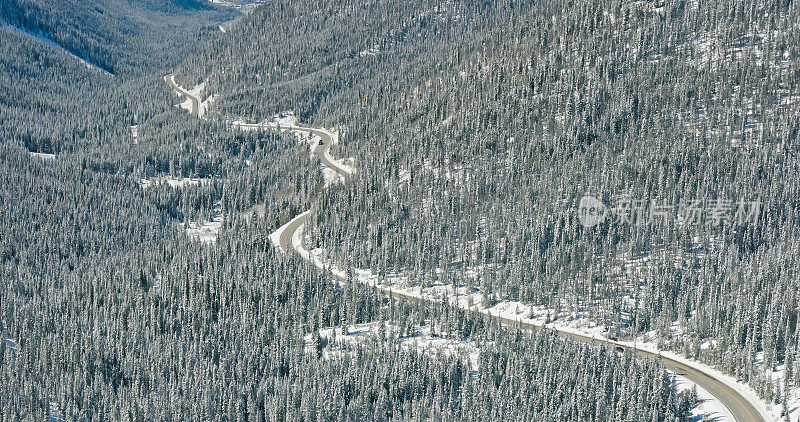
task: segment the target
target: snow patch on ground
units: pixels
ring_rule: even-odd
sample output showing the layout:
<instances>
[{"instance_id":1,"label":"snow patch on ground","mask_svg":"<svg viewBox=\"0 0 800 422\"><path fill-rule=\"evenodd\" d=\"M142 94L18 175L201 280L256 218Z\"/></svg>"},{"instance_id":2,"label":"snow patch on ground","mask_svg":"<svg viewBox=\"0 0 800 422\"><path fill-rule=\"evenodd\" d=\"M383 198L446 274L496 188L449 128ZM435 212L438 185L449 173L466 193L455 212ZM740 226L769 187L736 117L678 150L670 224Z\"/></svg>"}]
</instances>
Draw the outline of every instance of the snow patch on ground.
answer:
<instances>
[{"instance_id":1,"label":"snow patch on ground","mask_svg":"<svg viewBox=\"0 0 800 422\"><path fill-rule=\"evenodd\" d=\"M298 121L295 116L293 111L285 111L280 113L273 116L269 122L275 125L283 127L292 126L298 126Z\"/></svg>"},{"instance_id":2,"label":"snow patch on ground","mask_svg":"<svg viewBox=\"0 0 800 422\"><path fill-rule=\"evenodd\" d=\"M789 420L792 422L800 422L800 388L795 388L790 391L787 403L787 408L789 412ZM770 410L774 420L780 420L782 413L782 405L774 405Z\"/></svg>"},{"instance_id":3,"label":"snow patch on ground","mask_svg":"<svg viewBox=\"0 0 800 422\"><path fill-rule=\"evenodd\" d=\"M377 44L372 47L363 51L359 52L359 57L364 57L377 55L380 51L379 46Z\"/></svg>"},{"instance_id":4,"label":"snow patch on ground","mask_svg":"<svg viewBox=\"0 0 800 422\"><path fill-rule=\"evenodd\" d=\"M42 153L34 152L30 152L31 156L45 161L51 161L55 160L56 156L55 154Z\"/></svg>"},{"instance_id":5,"label":"snow patch on ground","mask_svg":"<svg viewBox=\"0 0 800 422\"><path fill-rule=\"evenodd\" d=\"M179 189L188 186L200 186L207 185L213 182L214 179L206 178L185 178L163 177L157 177L159 178L140 179L139 183L142 188L146 189L152 186L157 186L165 184L175 189Z\"/></svg>"},{"instance_id":6,"label":"snow patch on ground","mask_svg":"<svg viewBox=\"0 0 800 422\"><path fill-rule=\"evenodd\" d=\"M324 187L328 187L336 183L344 183L345 180L343 176L339 175L336 171L328 167L323 165L322 170L324 181Z\"/></svg>"},{"instance_id":7,"label":"snow patch on ground","mask_svg":"<svg viewBox=\"0 0 800 422\"><path fill-rule=\"evenodd\" d=\"M16 341L14 339L8 338L7 337L2 340L4 341L5 345L8 349L16 351L18 346L17 345Z\"/></svg>"},{"instance_id":8,"label":"snow patch on ground","mask_svg":"<svg viewBox=\"0 0 800 422\"><path fill-rule=\"evenodd\" d=\"M400 327L388 322L373 322L348 326L346 334L342 327L330 327L319 330L319 335L326 345L323 351L323 357L330 357L340 351L344 345L366 345L389 339L396 341L402 347L408 350L414 350L434 356L442 355L449 356L458 356L470 364L473 371L478 371L480 346L473 341L441 336L430 325L413 327L413 333L402 333ZM305 338L306 350L313 351L315 346L313 334L307 334Z\"/></svg>"},{"instance_id":9,"label":"snow patch on ground","mask_svg":"<svg viewBox=\"0 0 800 422\"><path fill-rule=\"evenodd\" d=\"M203 222L189 222L188 224L182 223L180 224L185 230L190 239L206 244L214 244L223 226L225 218L218 204L213 211L211 219Z\"/></svg>"},{"instance_id":10,"label":"snow patch on ground","mask_svg":"<svg viewBox=\"0 0 800 422\"><path fill-rule=\"evenodd\" d=\"M209 96L204 100L199 103L200 104L199 117L203 118L202 117L206 114L213 104L215 100L213 94Z\"/></svg>"},{"instance_id":11,"label":"snow patch on ground","mask_svg":"<svg viewBox=\"0 0 800 422\"><path fill-rule=\"evenodd\" d=\"M188 91L191 95L196 96L200 96L203 92L205 89L206 82L205 81L197 85Z\"/></svg>"},{"instance_id":12,"label":"snow patch on ground","mask_svg":"<svg viewBox=\"0 0 800 422\"><path fill-rule=\"evenodd\" d=\"M399 174L398 172L399 179L398 184L408 183L411 182L411 174L410 170L406 169L400 169Z\"/></svg>"},{"instance_id":13,"label":"snow patch on ground","mask_svg":"<svg viewBox=\"0 0 800 422\"><path fill-rule=\"evenodd\" d=\"M248 123L240 119L235 120L230 123L232 126L241 130L250 131L268 129L277 129L275 128L285 129L298 126L298 121L293 111L284 111L273 116L269 119L265 119L263 122L254 124Z\"/></svg>"},{"instance_id":14,"label":"snow patch on ground","mask_svg":"<svg viewBox=\"0 0 800 422\"><path fill-rule=\"evenodd\" d=\"M2 342L6 348L6 350L11 354L8 354L16 359L18 355L19 349L17 342L12 338L8 334L6 325L4 320L1 325L3 330L0 333L0 342Z\"/></svg>"},{"instance_id":15,"label":"snow patch on ground","mask_svg":"<svg viewBox=\"0 0 800 422\"><path fill-rule=\"evenodd\" d=\"M134 144L138 144L138 125L132 125L131 128L131 132Z\"/></svg>"},{"instance_id":16,"label":"snow patch on ground","mask_svg":"<svg viewBox=\"0 0 800 422\"><path fill-rule=\"evenodd\" d=\"M210 3L221 6L228 7L235 9L246 15L252 12L255 8L261 4L262 4L267 0L209 0Z\"/></svg>"},{"instance_id":17,"label":"snow patch on ground","mask_svg":"<svg viewBox=\"0 0 800 422\"><path fill-rule=\"evenodd\" d=\"M784 387L785 369L785 363L777 364L774 369L770 368L765 368L764 357L764 352L758 352L756 355L756 364L760 372L765 374L766 378L771 381L775 391L782 392ZM800 422L800 388L790 388L788 394L786 408L791 422ZM775 420L783 420L783 404L768 405L768 409Z\"/></svg>"},{"instance_id":18,"label":"snow patch on ground","mask_svg":"<svg viewBox=\"0 0 800 422\"><path fill-rule=\"evenodd\" d=\"M177 106L191 113L193 112L193 103L191 99L187 98Z\"/></svg>"},{"instance_id":19,"label":"snow patch on ground","mask_svg":"<svg viewBox=\"0 0 800 422\"><path fill-rule=\"evenodd\" d=\"M66 420L60 410L58 403L54 402L49 402L48 411L48 422L63 422Z\"/></svg>"},{"instance_id":20,"label":"snow patch on ground","mask_svg":"<svg viewBox=\"0 0 800 422\"><path fill-rule=\"evenodd\" d=\"M14 352L15 352L19 349L15 340L11 338L5 337L3 340L4 343L6 348Z\"/></svg>"},{"instance_id":21,"label":"snow patch on ground","mask_svg":"<svg viewBox=\"0 0 800 422\"><path fill-rule=\"evenodd\" d=\"M674 378L676 383L676 388L679 393L685 393L695 387L697 393L698 403L696 407L692 409L690 420L695 421L735 422L736 420L727 408L716 398L706 390L682 376L673 372L668 370L667 372L671 374Z\"/></svg>"}]
</instances>

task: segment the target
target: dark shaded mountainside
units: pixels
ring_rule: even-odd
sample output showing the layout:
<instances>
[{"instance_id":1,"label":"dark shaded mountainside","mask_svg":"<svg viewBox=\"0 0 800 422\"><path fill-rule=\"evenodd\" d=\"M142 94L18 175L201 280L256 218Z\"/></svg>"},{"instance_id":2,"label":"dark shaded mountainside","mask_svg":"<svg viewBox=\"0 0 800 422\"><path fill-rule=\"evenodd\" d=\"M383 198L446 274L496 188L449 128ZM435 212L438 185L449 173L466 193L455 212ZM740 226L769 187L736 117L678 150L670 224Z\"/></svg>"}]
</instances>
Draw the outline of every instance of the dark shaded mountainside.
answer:
<instances>
[{"instance_id":1,"label":"dark shaded mountainside","mask_svg":"<svg viewBox=\"0 0 800 422\"><path fill-rule=\"evenodd\" d=\"M110 73L151 72L171 63L178 57L185 57L193 46L197 45L198 38L218 30L214 23L230 19L236 15L231 11L212 7L203 1L183 0L157 1L153 0L132 2L119 0L68 0L56 2L41 0L1 0L0 5L0 25L9 25L27 33L53 42L72 54ZM197 32L191 29L206 24L205 34Z\"/></svg>"},{"instance_id":2,"label":"dark shaded mountainside","mask_svg":"<svg viewBox=\"0 0 800 422\"><path fill-rule=\"evenodd\" d=\"M208 6L204 3L149 1L142 2L65 0L60 2L1 0L0 5L0 78L3 88L0 92L0 132L4 138L20 142L30 151L52 154L74 151L86 145L113 147L123 140L130 140L132 126L169 107L172 101L152 73L160 74L219 33L218 24L238 16L232 10ZM98 72L75 58L104 70Z\"/></svg>"},{"instance_id":3,"label":"dark shaded mountainside","mask_svg":"<svg viewBox=\"0 0 800 422\"><path fill-rule=\"evenodd\" d=\"M333 154L357 159L355 180L324 195L312 219L311 236L333 259L388 275L401 272L422 287L437 283L464 285L481 291L487 304L510 299L547 310L548 318L584 318L626 336L640 336L713 365L751 384L764 397L784 402L791 387L797 385L799 334L798 316L800 220L799 146L800 122L800 9L792 1L540 1L435 2L378 0L369 2L277 1L261 7L232 32L188 59L180 70L188 84L206 80L219 117L255 121L291 109L310 125L339 127L343 138ZM586 193L599 198L613 215L592 229L579 224L576 208Z\"/></svg>"}]
</instances>

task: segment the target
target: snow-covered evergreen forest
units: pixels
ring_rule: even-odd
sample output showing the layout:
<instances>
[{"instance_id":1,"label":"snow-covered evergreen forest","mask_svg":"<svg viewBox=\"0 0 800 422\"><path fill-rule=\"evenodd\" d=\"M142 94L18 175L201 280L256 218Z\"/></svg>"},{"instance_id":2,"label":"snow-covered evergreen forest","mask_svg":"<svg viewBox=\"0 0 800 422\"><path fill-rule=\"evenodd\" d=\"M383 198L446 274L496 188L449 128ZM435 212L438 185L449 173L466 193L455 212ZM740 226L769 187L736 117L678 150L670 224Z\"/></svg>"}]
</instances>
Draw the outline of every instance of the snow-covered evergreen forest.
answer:
<instances>
[{"instance_id":1,"label":"snow-covered evergreen forest","mask_svg":"<svg viewBox=\"0 0 800 422\"><path fill-rule=\"evenodd\" d=\"M183 65L184 74L207 79L211 92L229 93L217 99L218 113L257 119L282 109L292 109L309 121L337 127L343 133L336 153L354 158L359 169L352 182L325 193L312 217L310 246L323 248L332 260L373 270L381 277L403 275L404 285L454 284L479 289L488 303L517 300L548 312L548 320L579 318L629 338L642 337L715 366L751 384L761 396L780 401L798 384L798 277L798 130L800 126L800 12L795 2L561 1L426 2L421 0L360 3L284 2L260 9L235 33L210 45ZM627 219L618 214L589 229L581 225L575 208L587 193L619 211L629 199ZM694 221L679 213L683 204L698 204ZM244 39L269 40L277 48L255 48ZM740 225L737 212L748 217ZM777 372L786 380L770 379Z\"/></svg>"},{"instance_id":2,"label":"snow-covered evergreen forest","mask_svg":"<svg viewBox=\"0 0 800 422\"><path fill-rule=\"evenodd\" d=\"M340 282L291 251L278 250L269 236L304 210L312 210L301 242L331 263L357 269L389 287L471 292L482 308L513 302L522 316L600 330L608 338L643 341L711 366L743 382L787 420L791 402L800 403L800 330L798 320L800 220L797 140L800 123L800 12L796 2L487 0L269 1L242 16L236 2L174 1L162 2L0 0L0 379L0 420L511 420L684 421L696 416L697 393L680 389L662 363L626 350L583 344L546 330L530 332L445 303L392 299L368 283ZM231 121L260 122L287 115L338 134L330 152L356 168L345 183L330 183L304 141L289 132L239 130ZM578 210L585 195L598 198L614 213L591 228L582 222ZM207 100L202 119L185 112L187 98L175 94L163 77L175 73L175 82ZM678 211L693 202L701 208L695 221ZM352 341L359 326L375 331L367 341Z\"/></svg>"}]
</instances>

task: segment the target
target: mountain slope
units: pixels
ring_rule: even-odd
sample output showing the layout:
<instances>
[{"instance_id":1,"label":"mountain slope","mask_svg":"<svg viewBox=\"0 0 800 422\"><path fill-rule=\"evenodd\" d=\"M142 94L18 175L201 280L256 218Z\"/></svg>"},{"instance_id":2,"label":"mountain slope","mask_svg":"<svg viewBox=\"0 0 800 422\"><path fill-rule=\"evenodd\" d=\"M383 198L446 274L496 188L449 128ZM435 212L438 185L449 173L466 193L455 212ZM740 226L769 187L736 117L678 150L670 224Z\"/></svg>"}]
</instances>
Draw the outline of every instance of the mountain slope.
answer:
<instances>
[{"instance_id":1,"label":"mountain slope","mask_svg":"<svg viewBox=\"0 0 800 422\"><path fill-rule=\"evenodd\" d=\"M798 281L791 270L799 263L800 217L798 163L800 47L797 3L755 1L747 5L726 1L699 4L681 1L542 2L510 1L429 3L380 0L368 4L282 1L264 5L233 31L185 62L180 70L190 82L205 80L216 101L216 111L222 118L258 120L287 109L318 125L338 126L343 132L337 154L357 158L355 181L324 197L309 231L334 258L385 274L401 273L420 285L453 284L479 290L487 303L518 300L557 318L577 318L630 337L642 336L705 361L748 381L762 396L782 400L790 391L772 377L799 372ZM577 213L582 196L589 194L604 204L611 216L595 227L583 226ZM695 214L686 214L689 204L697 204ZM785 385L799 385L791 374Z\"/></svg>"},{"instance_id":2,"label":"mountain slope","mask_svg":"<svg viewBox=\"0 0 800 422\"><path fill-rule=\"evenodd\" d=\"M196 43L194 37L206 37L218 31L217 24L233 18L237 12L226 8L215 8L202 1L186 0L161 2L157 1L129 2L118 0L67 0L56 3L38 0L3 0L0 10L0 23L15 27L23 31L49 40L76 56L89 62L111 73L140 73L162 68L176 57L184 57Z\"/></svg>"}]
</instances>

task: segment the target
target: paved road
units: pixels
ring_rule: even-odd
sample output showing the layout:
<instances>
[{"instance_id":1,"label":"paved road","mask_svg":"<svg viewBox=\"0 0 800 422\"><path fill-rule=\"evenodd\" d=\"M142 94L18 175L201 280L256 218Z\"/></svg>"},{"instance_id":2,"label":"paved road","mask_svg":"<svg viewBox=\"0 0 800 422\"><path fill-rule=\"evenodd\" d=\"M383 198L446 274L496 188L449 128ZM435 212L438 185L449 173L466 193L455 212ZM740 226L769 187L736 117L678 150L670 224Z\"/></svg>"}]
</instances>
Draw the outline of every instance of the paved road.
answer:
<instances>
[{"instance_id":1,"label":"paved road","mask_svg":"<svg viewBox=\"0 0 800 422\"><path fill-rule=\"evenodd\" d=\"M297 132L309 133L319 137L321 142L314 147L312 153L318 157L324 165L330 168L342 177L346 177L351 174L351 170L343 166L334 160L328 153L332 139L330 132L321 129L309 127L292 125L280 125L273 123L249 124L251 123L234 123L233 126L235 127L251 129L285 129Z\"/></svg>"},{"instance_id":2,"label":"paved road","mask_svg":"<svg viewBox=\"0 0 800 422\"><path fill-rule=\"evenodd\" d=\"M578 341L591 344L605 345L634 351L642 356L653 358L660 358L665 368L677 373L706 390L723 404L730 412L738 422L764 422L765 420L753 404L732 388L712 375L700 369L662 355L638 348L629 344L610 340L594 338L566 331L562 331L553 326L545 327L530 323L518 321L504 317L474 310L467 310L470 312L483 314L499 320L505 324L529 331L548 329L562 336ZM309 213L304 213L289 224L281 235L280 240L281 247L286 251L295 249L300 245L292 245L293 234L309 219ZM382 288L382 292L395 298L418 303L427 303L428 300L398 292ZM332 277L343 283L347 281L346 278L336 273L331 273Z\"/></svg>"},{"instance_id":3,"label":"paved road","mask_svg":"<svg viewBox=\"0 0 800 422\"><path fill-rule=\"evenodd\" d=\"M754 405L735 390L712 375L701 369L653 352L639 348L631 344L610 340L598 339L570 332L556 330L557 334L583 342L594 344L604 344L634 351L644 357L659 357L666 368L683 376L706 390L721 402L730 412L738 422L761 422L765 421ZM522 323L502 317L497 317L503 322L512 325L517 325L524 329L531 330L538 330L543 328L534 324Z\"/></svg>"},{"instance_id":4,"label":"paved road","mask_svg":"<svg viewBox=\"0 0 800 422\"><path fill-rule=\"evenodd\" d=\"M560 331L554 327L547 327L562 336L586 343L595 344L605 344L611 347L618 347L634 351L642 356L651 357L659 357L666 368L678 373L706 390L725 405L738 422L763 422L764 420L754 405L735 390L710 374L700 369L672 359L634 346L630 344L604 339L598 339L566 331ZM327 153L331 139L327 132L308 127L289 127L289 129L313 133L321 137L323 143L315 148L313 153L318 156L323 163L344 177L350 174L335 162L329 159ZM300 246L292 244L292 239L296 231L309 219L310 213L306 211L289 222L280 236L279 242L284 251L293 250ZM540 330L545 327L531 323L521 322L500 316L483 313L497 319L506 324L530 331ZM386 290L384 292L396 298L416 302L427 302L424 299L394 291ZM346 278L333 272L331 275L340 282L346 282ZM246 127L266 127L263 125L242 125ZM479 312L474 310L470 312Z\"/></svg>"},{"instance_id":5,"label":"paved road","mask_svg":"<svg viewBox=\"0 0 800 422\"><path fill-rule=\"evenodd\" d=\"M327 152L330 146L331 138L330 134L325 131L312 128L293 126L292 130L308 132L316 135L321 138L321 143L314 148L313 152L321 161L325 165L332 169L341 176L345 177L350 174L348 170L340 166L338 163L331 159ZM281 234L279 241L282 249L288 251L294 249L292 243L292 237L297 230L309 219L310 213L303 213L289 222L289 223Z\"/></svg>"},{"instance_id":6,"label":"paved road","mask_svg":"<svg viewBox=\"0 0 800 422\"><path fill-rule=\"evenodd\" d=\"M717 378L701 369L637 347L633 345L605 339L598 339L566 331L562 331L555 327L543 327L532 323L522 322L499 316L480 312L497 319L506 324L528 330L550 329L562 336L590 344L605 344L609 346L632 350L643 356L660 358L666 368L678 373L706 390L725 405L738 422L761 422L765 421L755 406L735 390ZM334 170L339 176L347 177L352 171L332 160L328 152L331 140L330 133L321 129L299 126L280 126L271 123L261 124L235 123L235 127L251 129L285 129L313 134L320 137L321 143L313 148L313 154L317 156L323 164ZM279 244L284 251L296 250L301 245L293 245L292 238L308 219L311 213L304 212L289 222L285 227L279 238ZM199 108L198 99L175 84L173 75L164 78L177 90L193 100L193 114L197 115ZM396 298L421 303L428 303L425 299L386 289L384 293ZM341 274L331 273L334 278L342 282L347 281ZM477 313L476 309L468 311Z\"/></svg>"},{"instance_id":7,"label":"paved road","mask_svg":"<svg viewBox=\"0 0 800 422\"><path fill-rule=\"evenodd\" d=\"M164 77L165 81L175 90L191 100L192 104L192 109L190 112L193 116L199 117L200 111L200 99L196 96L187 91L178 85L175 81L175 74L171 74Z\"/></svg>"}]
</instances>

